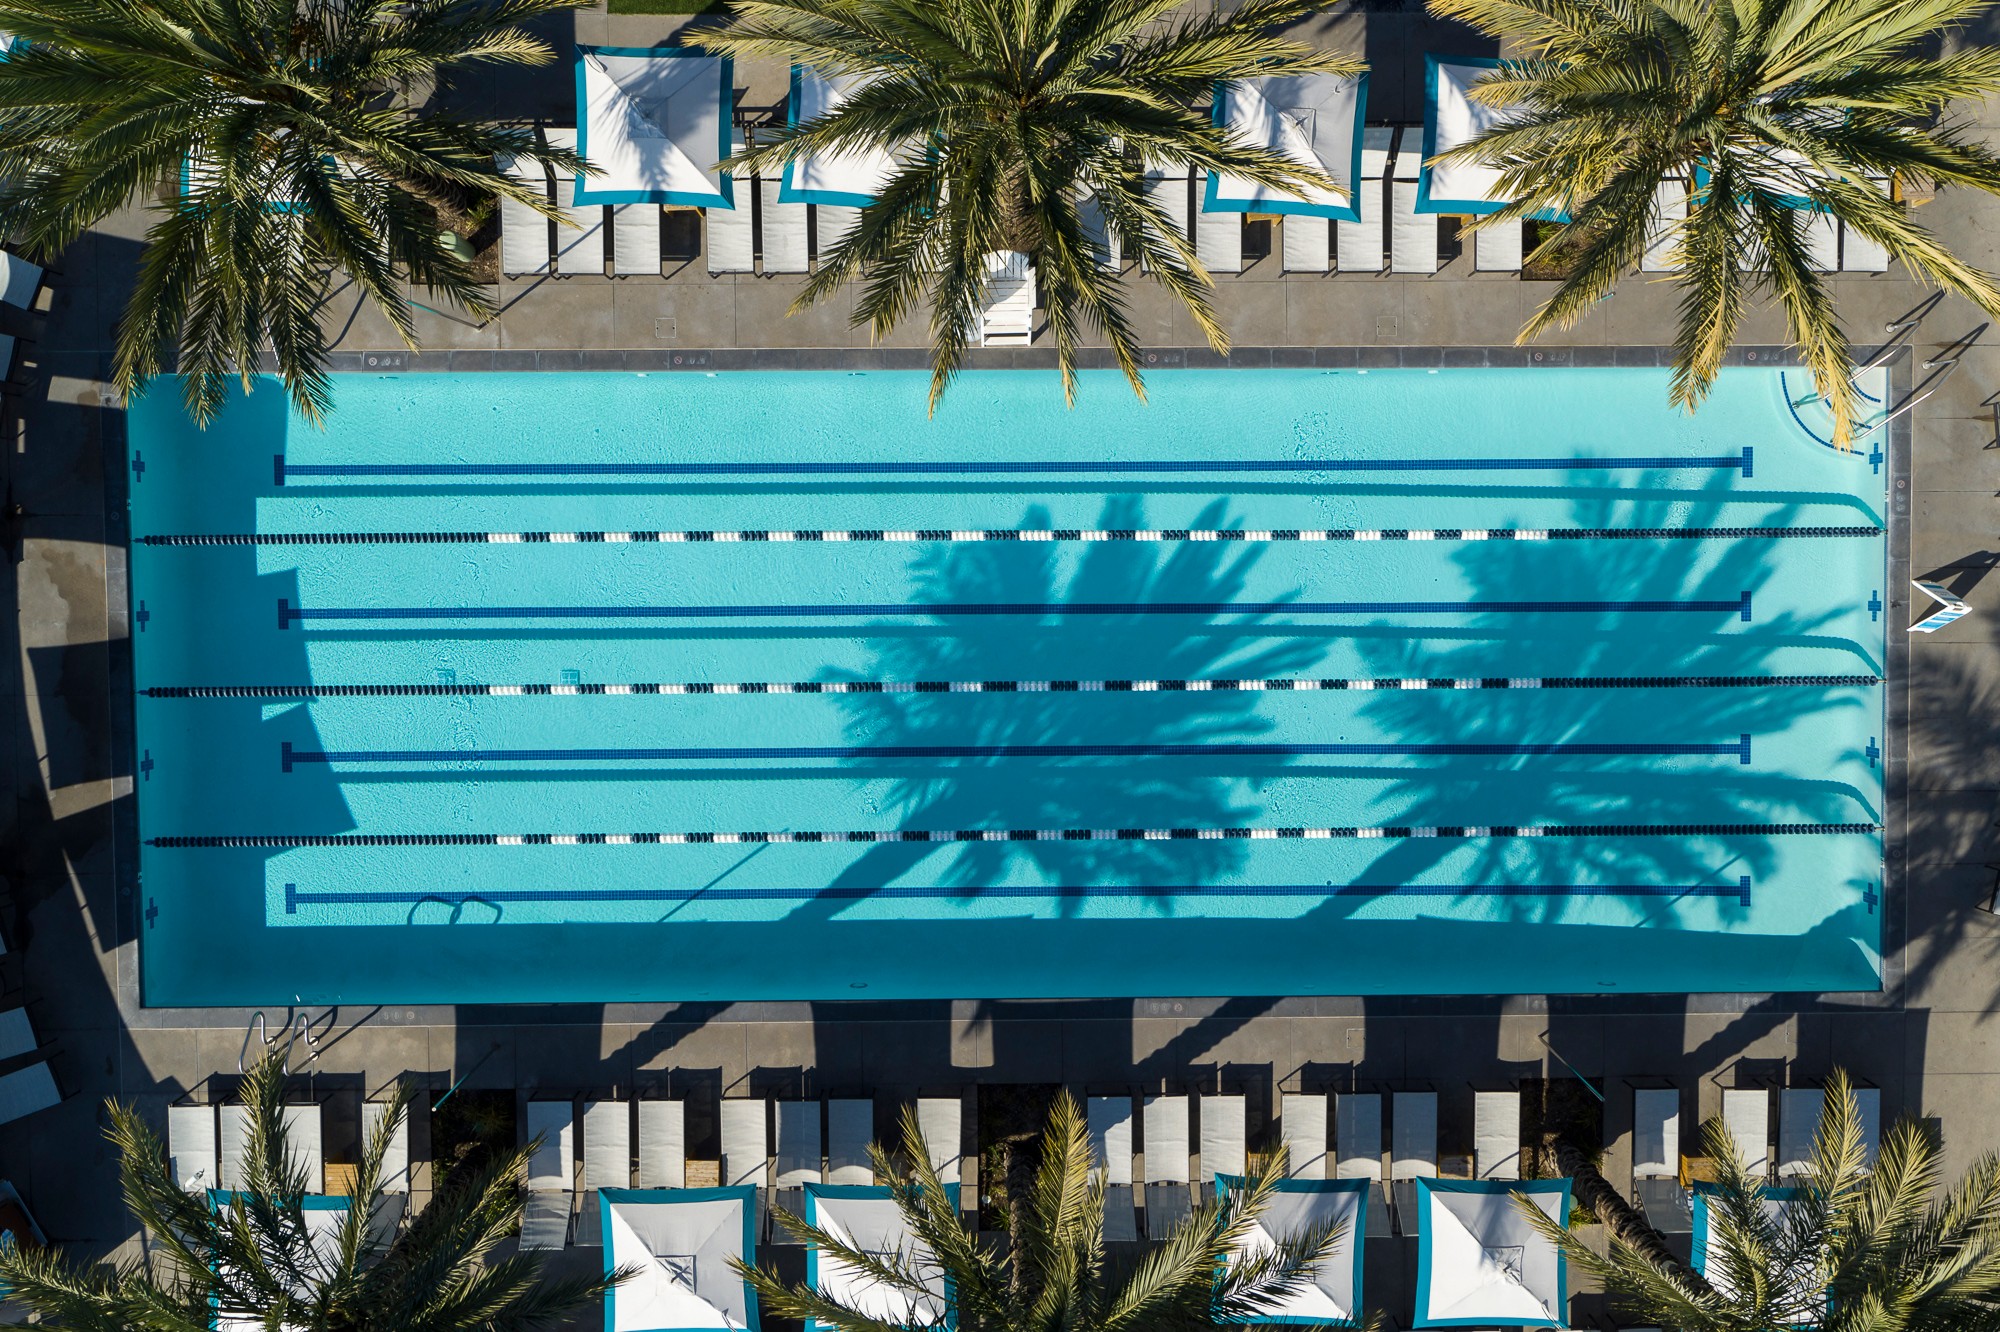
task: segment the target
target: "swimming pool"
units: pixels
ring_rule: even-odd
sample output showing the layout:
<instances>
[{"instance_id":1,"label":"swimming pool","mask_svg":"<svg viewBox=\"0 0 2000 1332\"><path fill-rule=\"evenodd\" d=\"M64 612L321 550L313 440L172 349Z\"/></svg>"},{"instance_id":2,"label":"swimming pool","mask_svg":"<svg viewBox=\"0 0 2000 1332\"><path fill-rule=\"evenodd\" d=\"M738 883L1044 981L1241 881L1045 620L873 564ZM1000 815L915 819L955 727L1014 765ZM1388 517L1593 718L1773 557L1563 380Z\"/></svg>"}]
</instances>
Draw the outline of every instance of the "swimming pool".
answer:
<instances>
[{"instance_id":1,"label":"swimming pool","mask_svg":"<svg viewBox=\"0 0 2000 1332\"><path fill-rule=\"evenodd\" d=\"M342 375L325 431L297 422L268 383L198 433L167 390L136 403L130 417L144 999L149 1005L380 1002L1869 989L1879 984L1885 556L1880 452L1837 455L1816 442L1777 371L1731 369L1697 417L1669 410L1660 370L1238 371L1160 372L1142 406L1110 375L1088 375L1072 412L1041 373L968 374L930 420L921 373Z\"/></svg>"}]
</instances>

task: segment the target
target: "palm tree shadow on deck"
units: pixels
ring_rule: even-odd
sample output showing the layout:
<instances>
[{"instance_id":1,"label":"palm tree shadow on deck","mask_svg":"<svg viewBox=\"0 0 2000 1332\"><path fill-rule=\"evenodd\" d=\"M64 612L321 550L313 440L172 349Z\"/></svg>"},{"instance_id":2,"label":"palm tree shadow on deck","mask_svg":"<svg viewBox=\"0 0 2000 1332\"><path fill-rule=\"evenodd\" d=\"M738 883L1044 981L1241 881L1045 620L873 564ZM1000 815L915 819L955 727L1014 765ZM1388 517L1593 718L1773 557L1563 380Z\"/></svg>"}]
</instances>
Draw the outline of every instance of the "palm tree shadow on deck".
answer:
<instances>
[{"instance_id":1,"label":"palm tree shadow on deck","mask_svg":"<svg viewBox=\"0 0 2000 1332\"><path fill-rule=\"evenodd\" d=\"M1270 616L1053 615L1031 623L1012 617L943 618L947 635L875 637L869 667L855 677L901 681L1268 677L1304 672L1324 655L1324 643L1292 637L1275 624L1268 638L1246 633ZM1167 758L1038 760L957 758L883 782L884 801L905 828L1211 827L1253 821L1261 807L1245 796L1262 784L1194 761ZM1255 693L1201 691L864 694L842 695L851 742L870 745L1196 744L1255 740L1271 731ZM912 600L935 602L1128 603L1237 600L1261 551L1227 543L1110 543L1088 545L1072 562L1055 543L943 545L920 554L911 568ZM882 845L860 856L829 887L878 888L929 864L936 881L969 897L1012 878L1065 887L1124 885L1136 888L1211 881L1242 863L1240 841L1075 841ZM1143 503L1135 497L1114 497L1105 503L1100 528L1143 528ZM1191 526L1227 527L1227 500L1215 500ZM1023 528L1048 528L1049 513L1038 505L1026 511Z\"/></svg>"}]
</instances>

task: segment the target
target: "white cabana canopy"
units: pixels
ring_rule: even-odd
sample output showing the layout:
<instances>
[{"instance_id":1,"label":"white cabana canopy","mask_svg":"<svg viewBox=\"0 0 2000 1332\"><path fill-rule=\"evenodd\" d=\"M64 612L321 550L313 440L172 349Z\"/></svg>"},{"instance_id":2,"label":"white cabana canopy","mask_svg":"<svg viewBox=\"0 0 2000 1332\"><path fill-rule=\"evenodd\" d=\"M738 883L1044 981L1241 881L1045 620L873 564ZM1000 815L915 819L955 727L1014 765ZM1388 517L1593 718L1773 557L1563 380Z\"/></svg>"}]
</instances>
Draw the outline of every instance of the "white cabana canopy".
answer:
<instances>
[{"instance_id":1,"label":"white cabana canopy","mask_svg":"<svg viewBox=\"0 0 2000 1332\"><path fill-rule=\"evenodd\" d=\"M1365 1233L1365 1208L1370 1181L1359 1179L1311 1179L1289 1178L1277 1182L1277 1190L1244 1244L1234 1252L1248 1258L1273 1251L1280 1240L1334 1222L1343 1227L1332 1253L1314 1268L1312 1283L1284 1301L1276 1311L1259 1317L1258 1322L1319 1325L1355 1322L1362 1306L1362 1273L1361 1250ZM1227 1177L1221 1182L1231 1191L1242 1187L1242 1181Z\"/></svg>"},{"instance_id":2,"label":"white cabana canopy","mask_svg":"<svg viewBox=\"0 0 2000 1332\"><path fill-rule=\"evenodd\" d=\"M313 1252L329 1269L337 1256L338 1232L346 1220L350 1209L350 1200L344 1197L306 1194L301 1203L309 1243ZM218 1310L214 1324L215 1332L263 1332L266 1323L262 1317L252 1313L229 1313ZM230 1208L236 1195L228 1190L211 1190L208 1195L211 1206L220 1211ZM294 1293L302 1296L308 1293L301 1288Z\"/></svg>"},{"instance_id":3,"label":"white cabana canopy","mask_svg":"<svg viewBox=\"0 0 2000 1332\"><path fill-rule=\"evenodd\" d=\"M881 1185L805 1185L805 1219L856 1250L875 1255L899 1255L905 1264L917 1268L924 1278L920 1290L886 1286L848 1264L821 1253L816 1245L808 1250L808 1281L829 1298L879 1321L901 1327L935 1324L943 1319L946 1306L943 1271L936 1266L932 1253L910 1233L890 1189ZM827 1332L822 1325L809 1321L806 1332ZM957 1186L947 1186L955 1201Z\"/></svg>"},{"instance_id":4,"label":"white cabana canopy","mask_svg":"<svg viewBox=\"0 0 2000 1332\"><path fill-rule=\"evenodd\" d=\"M864 150L797 159L786 166L779 195L780 202L863 207L873 202L897 168L895 153L887 150ZM862 75L822 75L804 66L793 66L789 104L789 124L798 126L832 112L869 81Z\"/></svg>"},{"instance_id":5,"label":"white cabana canopy","mask_svg":"<svg viewBox=\"0 0 2000 1332\"><path fill-rule=\"evenodd\" d=\"M1733 1279L1724 1267L1711 1265L1711 1247L1714 1240L1714 1210L1709 1200L1714 1188L1698 1185L1692 1190L1691 1209L1691 1265L1694 1271L1703 1276L1719 1295L1729 1299L1734 1293ZM1797 1188L1771 1188L1764 1191L1760 1206L1764 1216L1782 1231L1794 1201L1804 1190Z\"/></svg>"},{"instance_id":6,"label":"white cabana canopy","mask_svg":"<svg viewBox=\"0 0 2000 1332\"><path fill-rule=\"evenodd\" d=\"M579 47L576 68L578 153L600 170L598 176L578 175L574 197L576 204L664 203L699 207L734 208L733 178L715 165L731 153L732 61L683 48L643 48Z\"/></svg>"},{"instance_id":7,"label":"white cabana canopy","mask_svg":"<svg viewBox=\"0 0 2000 1332\"><path fill-rule=\"evenodd\" d=\"M1499 170L1479 163L1456 162L1434 167L1428 164L1432 157L1475 140L1507 115L1509 109L1475 101L1469 95L1473 86L1503 62L1489 58L1440 58L1434 54L1427 56L1427 109L1422 151L1426 163L1420 171L1416 211L1422 213L1483 214L1497 211L1512 201L1499 193ZM1552 207L1535 215L1546 220L1569 220Z\"/></svg>"},{"instance_id":8,"label":"white cabana canopy","mask_svg":"<svg viewBox=\"0 0 2000 1332\"><path fill-rule=\"evenodd\" d=\"M1515 1199L1519 1195L1560 1225L1566 1221L1570 1203L1569 1179L1516 1181L1416 1179L1420 1230L1418 1289L1414 1327L1483 1326L1564 1326L1567 1276L1559 1250L1523 1216Z\"/></svg>"},{"instance_id":9,"label":"white cabana canopy","mask_svg":"<svg viewBox=\"0 0 2000 1332\"><path fill-rule=\"evenodd\" d=\"M1271 189L1237 177L1210 175L1202 208L1208 212L1264 212L1315 215L1349 221L1360 220L1354 192L1359 171L1367 76L1343 78L1323 73L1246 79L1217 85L1214 97L1213 123L1260 147L1275 149L1299 164L1328 174L1339 188L1332 190L1312 189L1301 195Z\"/></svg>"},{"instance_id":10,"label":"white cabana canopy","mask_svg":"<svg viewBox=\"0 0 2000 1332\"><path fill-rule=\"evenodd\" d=\"M631 1264L639 1273L606 1295L606 1332L756 1332L759 1326L754 1302L742 1277L732 1268L730 1259L754 1260L755 1189L744 1186L705 1189L599 1190L606 1272Z\"/></svg>"}]
</instances>

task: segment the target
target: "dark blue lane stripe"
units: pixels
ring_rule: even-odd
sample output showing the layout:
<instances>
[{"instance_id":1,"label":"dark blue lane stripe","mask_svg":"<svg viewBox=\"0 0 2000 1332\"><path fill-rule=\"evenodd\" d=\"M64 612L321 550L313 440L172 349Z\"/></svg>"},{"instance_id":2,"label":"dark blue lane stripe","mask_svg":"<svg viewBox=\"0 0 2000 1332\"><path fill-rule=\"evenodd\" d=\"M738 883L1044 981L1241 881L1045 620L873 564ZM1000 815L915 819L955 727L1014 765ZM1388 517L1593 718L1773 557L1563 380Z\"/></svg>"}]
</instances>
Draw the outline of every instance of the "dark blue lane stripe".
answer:
<instances>
[{"instance_id":1,"label":"dark blue lane stripe","mask_svg":"<svg viewBox=\"0 0 2000 1332\"><path fill-rule=\"evenodd\" d=\"M667 903L697 901L853 901L879 899L965 900L984 899L1037 900L1119 899L1139 897L1224 898L1393 898L1397 897L1720 898L1751 905L1751 878L1741 875L1735 884L1477 884L1063 885L999 885L975 889L953 886L911 886L800 888L784 887L501 889L484 892L300 890L292 883L285 884L285 912L294 915L301 905L451 905L543 903Z\"/></svg>"},{"instance_id":2,"label":"dark blue lane stripe","mask_svg":"<svg viewBox=\"0 0 2000 1332\"><path fill-rule=\"evenodd\" d=\"M288 599L278 600L278 624L282 630L302 621L527 620L782 618L786 619L993 616L1243 615L1440 614L1538 614L1737 613L1747 623L1752 617L1751 593L1745 590L1735 599L1592 601L1358 601L1162 602L831 603L688 606L342 607L293 607Z\"/></svg>"},{"instance_id":3,"label":"dark blue lane stripe","mask_svg":"<svg viewBox=\"0 0 2000 1332\"><path fill-rule=\"evenodd\" d=\"M1068 744L701 747L517 749L295 750L289 741L281 742L281 769L290 773L297 764L372 763L709 761L951 759L1203 757L1391 756L1735 756L1744 764L1751 763L1751 736L1743 733L1737 741L1726 743L1549 742L1545 743L1296 743L1263 742L1194 744Z\"/></svg>"},{"instance_id":4,"label":"dark blue lane stripe","mask_svg":"<svg viewBox=\"0 0 2000 1332\"><path fill-rule=\"evenodd\" d=\"M1746 477L1753 475L1753 449L1745 446L1739 455L1699 456L1326 459L1212 459L1119 461L1071 460L754 462L478 463L288 463L283 455L274 455L274 480L281 486L291 477L645 477L898 475L941 476L1002 475L1156 475L1351 472L1401 472L1532 471L1577 472L1664 469L1736 470Z\"/></svg>"}]
</instances>

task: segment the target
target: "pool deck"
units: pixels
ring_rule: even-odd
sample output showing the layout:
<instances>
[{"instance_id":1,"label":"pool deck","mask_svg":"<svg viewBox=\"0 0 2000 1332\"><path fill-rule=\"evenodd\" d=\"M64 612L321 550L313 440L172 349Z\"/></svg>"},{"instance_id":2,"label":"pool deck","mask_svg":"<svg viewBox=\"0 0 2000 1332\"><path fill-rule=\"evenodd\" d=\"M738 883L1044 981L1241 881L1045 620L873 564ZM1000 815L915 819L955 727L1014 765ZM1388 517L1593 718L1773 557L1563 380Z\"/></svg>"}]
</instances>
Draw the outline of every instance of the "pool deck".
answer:
<instances>
[{"instance_id":1,"label":"pool deck","mask_svg":"<svg viewBox=\"0 0 2000 1332\"><path fill-rule=\"evenodd\" d=\"M1950 298L1929 310L1913 338L1920 359L1969 337L1960 366L1911 416L1891 473L1908 569L1952 584L1976 612L1938 635L1902 641L1895 617L1918 618L1901 591L1891 596L1892 654L1906 647L1907 757L1889 756L1890 809L1907 804L1907 839L1891 850L1885 989L1871 994L1457 999L1256 998L1105 1001L402 1008L320 1013L319 1085L352 1088L409 1072L440 1088L469 1073L469 1087L565 1090L676 1086L768 1093L904 1095L981 1082L1058 1081L1089 1091L1228 1085L1251 1093L1253 1132L1282 1090L1430 1086L1441 1092L1445 1144L1470 1135L1470 1086L1576 1069L1608 1087L1609 1177L1628 1164L1629 1078L1699 1085L1699 1113L1717 1112L1723 1087L1819 1078L1837 1064L1883 1089L1884 1111L1936 1117L1953 1171L2000 1145L2000 919L1984 911L2000 861L2000 580L1985 577L1999 560L2000 416L1988 387L2000 373L2000 344L1978 312ZM132 1097L153 1111L235 1069L249 1014L239 1010L140 1010L137 1001L131 722L122 507L126 465L122 420L103 395L110 329L132 274L144 219L129 212L84 239L62 262L46 331L30 352L32 386L8 423L8 531L20 648L5 687L14 817L1 871L14 901L3 926L20 953L26 998L70 1101L0 1131L0 1164L55 1240L109 1252L129 1235L99 1124L105 1096ZM840 304L785 319L796 279L713 278L692 269L671 278L502 283L503 316L483 330L424 315L425 354L407 369L643 368L706 354L714 367L898 366L920 357L921 325L882 350L848 327ZM1217 303L1246 363L1272 365L1308 355L1344 364L1649 363L1673 316L1671 289L1631 279L1575 333L1516 353L1511 338L1541 289L1511 276L1469 274L1463 258L1434 277L1280 277L1272 260L1220 282ZM1427 19L1391 12L1344 17L1328 27L1377 61L1376 87L1415 89L1424 49L1453 42ZM1952 195L1926 208L1929 223L1971 262L2000 269L2000 202ZM1835 279L1857 344L1925 298L1919 287L1894 275ZM1162 374L1209 359L1185 316L1142 285L1133 304ZM333 311L345 366L402 350L345 295ZM672 22L582 13L579 40L640 46L663 38ZM1768 310L1749 320L1738 356L1781 356L1782 325ZM535 77L552 119L568 114L562 77ZM1038 364L1034 351L983 357L991 364ZM1980 125L2000 128L2000 106L1973 109ZM751 103L779 77L753 70Z\"/></svg>"}]
</instances>

